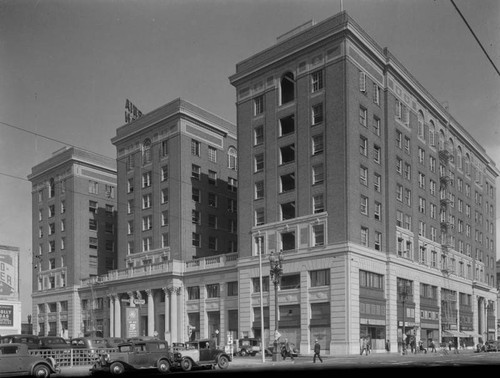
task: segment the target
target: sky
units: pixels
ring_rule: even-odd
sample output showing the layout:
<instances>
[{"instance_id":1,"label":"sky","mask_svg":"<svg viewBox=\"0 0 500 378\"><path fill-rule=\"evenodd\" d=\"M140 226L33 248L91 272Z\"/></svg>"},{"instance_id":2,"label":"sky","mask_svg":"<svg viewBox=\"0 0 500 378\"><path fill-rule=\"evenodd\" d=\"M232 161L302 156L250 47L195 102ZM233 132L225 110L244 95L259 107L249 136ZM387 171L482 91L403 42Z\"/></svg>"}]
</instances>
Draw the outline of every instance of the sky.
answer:
<instances>
[{"instance_id":1,"label":"sky","mask_svg":"<svg viewBox=\"0 0 500 378\"><path fill-rule=\"evenodd\" d=\"M31 311L31 185L27 179L32 167L47 159L66 144L80 147L115 159L116 151L110 140L124 123L125 100L130 99L144 114L180 97L234 123L236 119L235 90L227 78L235 73L237 63L274 44L277 37L310 20L320 22L344 9L381 47L387 47L436 100L447 104L451 115L478 141L500 169L500 76L495 68L500 67L500 0L454 0L486 52L480 46L450 0L140 0L0 0L0 209L0 245L20 247L22 315L23 322ZM497 179L497 195L500 200L500 183ZM497 206L497 221L500 216L500 206Z\"/></svg>"}]
</instances>

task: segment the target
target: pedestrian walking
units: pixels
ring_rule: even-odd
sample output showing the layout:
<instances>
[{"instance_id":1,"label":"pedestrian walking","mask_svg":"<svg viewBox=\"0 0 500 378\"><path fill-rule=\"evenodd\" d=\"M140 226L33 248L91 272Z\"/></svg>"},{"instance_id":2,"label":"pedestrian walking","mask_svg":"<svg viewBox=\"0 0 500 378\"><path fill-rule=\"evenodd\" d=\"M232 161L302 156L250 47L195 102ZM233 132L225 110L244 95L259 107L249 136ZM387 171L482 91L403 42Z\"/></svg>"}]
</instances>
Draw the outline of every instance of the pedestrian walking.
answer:
<instances>
[{"instance_id":1,"label":"pedestrian walking","mask_svg":"<svg viewBox=\"0 0 500 378\"><path fill-rule=\"evenodd\" d=\"M321 348L319 343L317 339L315 341L314 348L314 352L313 363L315 363L317 358L319 359L322 364L323 362L323 361L320 355Z\"/></svg>"},{"instance_id":2,"label":"pedestrian walking","mask_svg":"<svg viewBox=\"0 0 500 378\"><path fill-rule=\"evenodd\" d=\"M436 349L434 340L431 339L430 341L430 345L431 351L432 352L436 353Z\"/></svg>"},{"instance_id":3,"label":"pedestrian walking","mask_svg":"<svg viewBox=\"0 0 500 378\"><path fill-rule=\"evenodd\" d=\"M368 355L367 346L367 341L366 337L363 337L361 340L361 350L360 355L363 355L364 352L367 356Z\"/></svg>"},{"instance_id":4,"label":"pedestrian walking","mask_svg":"<svg viewBox=\"0 0 500 378\"><path fill-rule=\"evenodd\" d=\"M284 361L288 355L290 357L293 362L294 360L294 359L290 344L287 338L285 338L284 351L283 355L282 353L283 359Z\"/></svg>"}]
</instances>

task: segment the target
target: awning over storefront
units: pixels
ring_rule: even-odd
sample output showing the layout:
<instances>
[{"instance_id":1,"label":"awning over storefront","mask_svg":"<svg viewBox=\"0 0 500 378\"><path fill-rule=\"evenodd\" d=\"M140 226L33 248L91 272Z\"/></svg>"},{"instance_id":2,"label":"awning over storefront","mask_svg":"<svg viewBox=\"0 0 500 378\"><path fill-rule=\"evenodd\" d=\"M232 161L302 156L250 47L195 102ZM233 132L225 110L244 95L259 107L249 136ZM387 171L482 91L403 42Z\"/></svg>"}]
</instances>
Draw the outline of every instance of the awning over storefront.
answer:
<instances>
[{"instance_id":1,"label":"awning over storefront","mask_svg":"<svg viewBox=\"0 0 500 378\"><path fill-rule=\"evenodd\" d=\"M466 333L466 337L477 337L475 338L483 337L479 334L474 332L468 331L462 331L465 335Z\"/></svg>"},{"instance_id":2,"label":"awning over storefront","mask_svg":"<svg viewBox=\"0 0 500 378\"><path fill-rule=\"evenodd\" d=\"M453 330L446 330L445 332L444 330L442 336L447 337L463 337L461 338L468 337L472 337L470 336L469 336L463 332L461 332Z\"/></svg>"}]
</instances>

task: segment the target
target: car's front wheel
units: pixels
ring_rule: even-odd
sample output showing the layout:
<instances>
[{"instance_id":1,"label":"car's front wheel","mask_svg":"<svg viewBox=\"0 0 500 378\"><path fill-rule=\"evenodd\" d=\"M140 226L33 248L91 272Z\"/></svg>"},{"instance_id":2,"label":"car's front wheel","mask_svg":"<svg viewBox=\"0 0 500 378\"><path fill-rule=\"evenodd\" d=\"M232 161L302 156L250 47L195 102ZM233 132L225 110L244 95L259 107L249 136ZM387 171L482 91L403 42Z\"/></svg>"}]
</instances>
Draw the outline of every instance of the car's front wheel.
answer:
<instances>
[{"instance_id":1,"label":"car's front wheel","mask_svg":"<svg viewBox=\"0 0 500 378\"><path fill-rule=\"evenodd\" d=\"M229 365L229 359L225 356L220 356L218 360L218 367L221 369L227 369Z\"/></svg>"},{"instance_id":2,"label":"car's front wheel","mask_svg":"<svg viewBox=\"0 0 500 378\"><path fill-rule=\"evenodd\" d=\"M193 363L189 358L183 358L180 363L181 367L183 371L189 371L192 369Z\"/></svg>"},{"instance_id":3,"label":"car's front wheel","mask_svg":"<svg viewBox=\"0 0 500 378\"><path fill-rule=\"evenodd\" d=\"M125 370L125 368L123 364L119 362L115 362L111 364L110 369L111 374L116 375L120 375L124 374Z\"/></svg>"},{"instance_id":4,"label":"car's front wheel","mask_svg":"<svg viewBox=\"0 0 500 378\"><path fill-rule=\"evenodd\" d=\"M163 359L159 361L157 369L162 374L167 374L170 370L170 364L168 360L164 359Z\"/></svg>"},{"instance_id":5,"label":"car's front wheel","mask_svg":"<svg viewBox=\"0 0 500 378\"><path fill-rule=\"evenodd\" d=\"M50 376L50 369L45 365L37 365L33 370L33 376L37 378L49 378Z\"/></svg>"},{"instance_id":6,"label":"car's front wheel","mask_svg":"<svg viewBox=\"0 0 500 378\"><path fill-rule=\"evenodd\" d=\"M240 355L244 357L245 356L247 355L247 351L244 349L243 348L240 352Z\"/></svg>"}]
</instances>

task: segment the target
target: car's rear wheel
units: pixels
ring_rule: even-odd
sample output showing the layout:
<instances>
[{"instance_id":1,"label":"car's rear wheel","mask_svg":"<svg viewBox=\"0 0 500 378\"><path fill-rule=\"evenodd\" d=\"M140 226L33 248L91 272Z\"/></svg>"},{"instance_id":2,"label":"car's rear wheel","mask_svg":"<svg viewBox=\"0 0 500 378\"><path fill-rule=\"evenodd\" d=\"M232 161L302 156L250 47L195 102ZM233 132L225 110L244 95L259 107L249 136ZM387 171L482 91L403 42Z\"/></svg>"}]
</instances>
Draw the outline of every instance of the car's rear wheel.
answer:
<instances>
[{"instance_id":1,"label":"car's rear wheel","mask_svg":"<svg viewBox=\"0 0 500 378\"><path fill-rule=\"evenodd\" d=\"M163 359L159 361L157 369L162 374L167 374L170 370L170 364L168 360Z\"/></svg>"},{"instance_id":2,"label":"car's rear wheel","mask_svg":"<svg viewBox=\"0 0 500 378\"><path fill-rule=\"evenodd\" d=\"M183 371L189 371L191 370L193 365L192 361L188 358L183 358L180 364Z\"/></svg>"},{"instance_id":3,"label":"car's rear wheel","mask_svg":"<svg viewBox=\"0 0 500 378\"><path fill-rule=\"evenodd\" d=\"M45 365L37 365L33 370L33 376L37 378L49 378L50 376L50 369Z\"/></svg>"},{"instance_id":4,"label":"car's rear wheel","mask_svg":"<svg viewBox=\"0 0 500 378\"><path fill-rule=\"evenodd\" d=\"M111 374L116 375L120 375L124 374L125 370L123 363L115 362L111 364L110 369Z\"/></svg>"},{"instance_id":5,"label":"car's rear wheel","mask_svg":"<svg viewBox=\"0 0 500 378\"><path fill-rule=\"evenodd\" d=\"M240 352L241 357L242 356L246 356L247 355L247 351L244 349L243 348Z\"/></svg>"},{"instance_id":6,"label":"car's rear wheel","mask_svg":"<svg viewBox=\"0 0 500 378\"><path fill-rule=\"evenodd\" d=\"M225 356L220 356L218 360L218 367L221 369L227 369L229 365L229 359Z\"/></svg>"}]
</instances>

